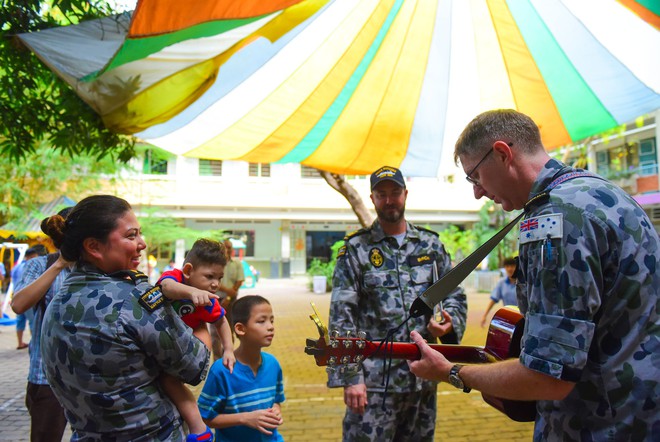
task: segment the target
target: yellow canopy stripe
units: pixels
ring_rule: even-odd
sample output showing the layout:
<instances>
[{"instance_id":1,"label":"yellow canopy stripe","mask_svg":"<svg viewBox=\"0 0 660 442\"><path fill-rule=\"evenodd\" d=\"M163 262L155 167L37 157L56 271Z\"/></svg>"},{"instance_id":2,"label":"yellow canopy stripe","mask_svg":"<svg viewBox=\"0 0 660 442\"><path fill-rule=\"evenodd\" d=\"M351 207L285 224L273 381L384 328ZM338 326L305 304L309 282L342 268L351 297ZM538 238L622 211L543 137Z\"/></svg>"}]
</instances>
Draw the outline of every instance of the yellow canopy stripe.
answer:
<instances>
[{"instance_id":1,"label":"yellow canopy stripe","mask_svg":"<svg viewBox=\"0 0 660 442\"><path fill-rule=\"evenodd\" d=\"M542 76L524 41L520 32L506 4L506 0L487 0L505 63L507 67L517 109L528 115L535 121L539 122L542 138L545 145L552 146L560 146L570 142L570 138L555 104Z\"/></svg>"},{"instance_id":2,"label":"yellow canopy stripe","mask_svg":"<svg viewBox=\"0 0 660 442\"><path fill-rule=\"evenodd\" d=\"M299 3L285 10L276 18L254 33L242 40L227 51L213 58L183 70L156 83L135 96L124 105L108 114L102 116L104 122L108 128L120 133L134 133L139 132L157 124L164 123L196 101L214 83L219 68L239 50L258 38L266 38L273 41L295 27L315 13L328 1L322 0Z\"/></svg>"}]
</instances>

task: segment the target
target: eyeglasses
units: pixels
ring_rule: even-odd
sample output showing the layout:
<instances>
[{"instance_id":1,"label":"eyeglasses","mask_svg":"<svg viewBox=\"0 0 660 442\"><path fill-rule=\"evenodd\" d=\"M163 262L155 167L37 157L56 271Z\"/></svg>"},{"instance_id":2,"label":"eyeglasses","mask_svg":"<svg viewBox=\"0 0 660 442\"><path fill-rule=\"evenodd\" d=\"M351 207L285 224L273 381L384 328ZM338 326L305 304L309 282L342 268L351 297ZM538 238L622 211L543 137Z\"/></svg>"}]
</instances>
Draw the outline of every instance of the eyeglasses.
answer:
<instances>
[{"instance_id":1,"label":"eyeglasses","mask_svg":"<svg viewBox=\"0 0 660 442\"><path fill-rule=\"evenodd\" d=\"M477 170L477 169L487 158L494 150L492 147L474 167L467 174L465 178L471 184L475 186L481 186L479 182L476 179L472 178L473 173Z\"/></svg>"},{"instance_id":2,"label":"eyeglasses","mask_svg":"<svg viewBox=\"0 0 660 442\"><path fill-rule=\"evenodd\" d=\"M494 150L494 148L491 148L473 168L466 175L466 180L471 184L475 186L481 187L481 185L479 181L473 178L472 177L472 176L477 169L487 158ZM511 142L506 144L510 147L514 146L513 145L513 142Z\"/></svg>"}]
</instances>

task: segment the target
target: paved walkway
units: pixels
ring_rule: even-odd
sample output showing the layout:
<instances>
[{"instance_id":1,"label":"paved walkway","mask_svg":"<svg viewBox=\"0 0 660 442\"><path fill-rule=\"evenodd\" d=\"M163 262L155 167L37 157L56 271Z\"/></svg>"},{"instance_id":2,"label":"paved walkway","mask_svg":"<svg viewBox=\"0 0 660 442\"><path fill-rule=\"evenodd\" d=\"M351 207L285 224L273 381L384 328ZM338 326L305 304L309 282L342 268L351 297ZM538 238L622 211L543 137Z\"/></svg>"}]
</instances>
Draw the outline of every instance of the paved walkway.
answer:
<instances>
[{"instance_id":1,"label":"paved walkway","mask_svg":"<svg viewBox=\"0 0 660 442\"><path fill-rule=\"evenodd\" d=\"M326 324L330 298L329 294L314 294L308 288L306 279L261 280L255 289L244 289L241 294L259 294L270 300L273 306L276 319L276 334L272 347L268 350L278 358L284 371L286 401L281 405L285 422L279 430L287 442L326 441L341 441L341 424L344 410L342 389L327 389L325 368L315 366L313 358L304 353L305 338L318 338L316 327L308 317L312 311L309 303L313 301ZM532 424L515 422L486 405L477 391L466 394L442 383L439 387L436 441L530 441L532 433ZM0 334L0 441L20 442L29 440L29 417L24 405L28 358L27 350L15 350L16 340L14 327L1 326ZM469 345L481 345L485 342L486 330L479 327L479 321L488 298L486 293L472 293L468 295L469 309L468 328L463 343ZM71 433L66 432L65 441Z\"/></svg>"}]
</instances>

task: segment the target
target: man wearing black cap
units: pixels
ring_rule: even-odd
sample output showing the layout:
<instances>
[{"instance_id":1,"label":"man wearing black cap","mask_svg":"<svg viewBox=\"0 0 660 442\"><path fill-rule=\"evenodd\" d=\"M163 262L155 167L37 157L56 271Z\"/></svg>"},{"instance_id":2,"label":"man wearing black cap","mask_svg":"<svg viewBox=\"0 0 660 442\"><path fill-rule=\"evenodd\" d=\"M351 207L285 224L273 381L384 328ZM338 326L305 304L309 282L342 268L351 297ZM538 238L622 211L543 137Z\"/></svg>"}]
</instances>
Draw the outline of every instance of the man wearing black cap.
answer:
<instances>
[{"instance_id":1,"label":"man wearing black cap","mask_svg":"<svg viewBox=\"0 0 660 442\"><path fill-rule=\"evenodd\" d=\"M377 341L384 338L389 329L395 328L404 322L412 302L434 282L434 274L441 276L450 270L450 257L438 239L437 233L412 225L405 220L405 203L408 193L403 176L397 168L386 166L378 169L371 176L371 196L378 218L371 226L348 235L338 255L333 281L333 290L330 309L330 330L337 330L343 335L350 331L352 336L361 331L367 333L367 339ZM386 395L383 383L384 359L368 358L360 366L329 372L328 387L344 387L344 398L347 408L343 423L343 440L404 441L432 441L435 427L437 383L418 379L411 373L405 360L393 360L389 372L390 380ZM445 302L440 322L430 318L413 318L395 333L393 341L410 341L410 332L414 329L431 342L440 337L443 343L459 344L465 328L467 307L465 294L459 286ZM381 410L385 396L385 411Z\"/></svg>"}]
</instances>

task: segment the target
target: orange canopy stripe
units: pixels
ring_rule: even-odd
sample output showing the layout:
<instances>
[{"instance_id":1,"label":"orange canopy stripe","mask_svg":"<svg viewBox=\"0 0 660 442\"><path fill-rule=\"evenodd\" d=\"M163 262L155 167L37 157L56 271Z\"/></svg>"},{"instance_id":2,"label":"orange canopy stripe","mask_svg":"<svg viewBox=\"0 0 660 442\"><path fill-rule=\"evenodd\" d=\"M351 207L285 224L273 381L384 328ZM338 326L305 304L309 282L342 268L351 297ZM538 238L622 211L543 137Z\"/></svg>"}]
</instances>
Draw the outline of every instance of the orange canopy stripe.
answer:
<instances>
[{"instance_id":1,"label":"orange canopy stripe","mask_svg":"<svg viewBox=\"0 0 660 442\"><path fill-rule=\"evenodd\" d=\"M300 2L302 0L218 0L214 2L193 0L141 0L137 5L127 37L132 38L146 37L178 31L194 25L216 20L222 20L250 18L278 11Z\"/></svg>"}]
</instances>

